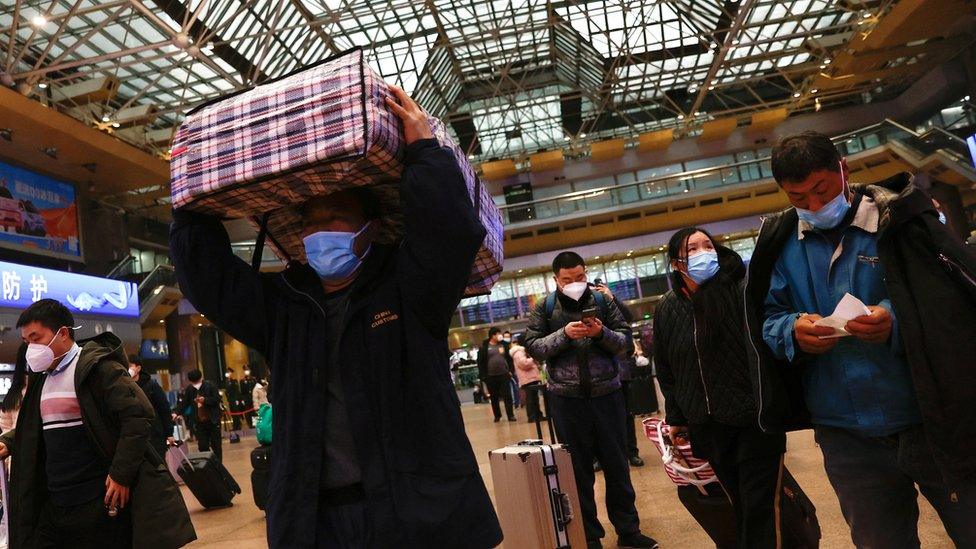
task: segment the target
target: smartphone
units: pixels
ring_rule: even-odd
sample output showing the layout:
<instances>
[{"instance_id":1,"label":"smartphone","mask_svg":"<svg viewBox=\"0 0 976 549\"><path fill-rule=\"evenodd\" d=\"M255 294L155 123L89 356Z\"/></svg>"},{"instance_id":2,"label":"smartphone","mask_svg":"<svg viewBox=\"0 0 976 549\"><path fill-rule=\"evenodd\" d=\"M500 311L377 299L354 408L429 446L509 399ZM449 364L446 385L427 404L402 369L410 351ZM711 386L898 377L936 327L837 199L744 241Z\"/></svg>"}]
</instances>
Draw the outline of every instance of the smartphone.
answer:
<instances>
[{"instance_id":1,"label":"smartphone","mask_svg":"<svg viewBox=\"0 0 976 549\"><path fill-rule=\"evenodd\" d=\"M591 320L596 318L597 314L597 310L596 307L590 307L583 310L581 316L581 321L586 324L590 324Z\"/></svg>"}]
</instances>

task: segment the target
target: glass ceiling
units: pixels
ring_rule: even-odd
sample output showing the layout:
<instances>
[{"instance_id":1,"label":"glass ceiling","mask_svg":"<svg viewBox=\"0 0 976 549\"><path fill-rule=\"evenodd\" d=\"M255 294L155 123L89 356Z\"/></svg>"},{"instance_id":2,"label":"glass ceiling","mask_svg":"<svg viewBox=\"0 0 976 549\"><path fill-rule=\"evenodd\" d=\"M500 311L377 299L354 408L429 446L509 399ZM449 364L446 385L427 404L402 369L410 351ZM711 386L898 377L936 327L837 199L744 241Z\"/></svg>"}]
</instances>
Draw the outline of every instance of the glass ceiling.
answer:
<instances>
[{"instance_id":1,"label":"glass ceiling","mask_svg":"<svg viewBox=\"0 0 976 549\"><path fill-rule=\"evenodd\" d=\"M478 160L529 154L583 140L624 137L666 127L690 127L696 121L783 106L793 110L813 108L805 87L861 20L888 8L892 0L830 2L823 0L560 0L0 0L0 76L34 97L149 151L166 154L169 135L187 110L204 100L284 74L354 46L365 47L374 70L414 95L430 112L447 120L458 141ZM106 77L119 79L115 95L79 94L77 84ZM862 101L859 88L824 99L828 104ZM132 107L152 107L154 113L131 117Z\"/></svg>"}]
</instances>

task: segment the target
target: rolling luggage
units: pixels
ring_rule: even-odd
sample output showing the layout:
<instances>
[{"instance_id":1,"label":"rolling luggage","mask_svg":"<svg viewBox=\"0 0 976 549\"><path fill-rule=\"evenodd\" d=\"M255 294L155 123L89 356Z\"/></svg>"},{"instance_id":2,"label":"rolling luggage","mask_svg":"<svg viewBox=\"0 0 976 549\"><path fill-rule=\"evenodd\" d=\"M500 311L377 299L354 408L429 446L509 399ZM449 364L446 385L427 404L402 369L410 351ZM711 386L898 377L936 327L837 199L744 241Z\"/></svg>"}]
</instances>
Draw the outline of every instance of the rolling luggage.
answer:
<instances>
[{"instance_id":1,"label":"rolling luggage","mask_svg":"<svg viewBox=\"0 0 976 549\"><path fill-rule=\"evenodd\" d=\"M234 495L241 493L241 488L235 480L221 463L217 460L212 452L203 452L187 454L181 448L177 447L183 455L183 462L178 469L178 473L192 493L206 509L231 506Z\"/></svg>"},{"instance_id":2,"label":"rolling luggage","mask_svg":"<svg viewBox=\"0 0 976 549\"><path fill-rule=\"evenodd\" d=\"M362 50L357 48L288 75L224 97L190 111L174 136L171 157L172 205L227 218L247 218L258 227L266 225L268 242L282 260L304 260L299 207L310 198L352 187L370 185L383 213L380 242L394 242L402 230L398 184L406 148L399 120L384 103L391 94L389 86L366 64ZM468 160L467 154L450 138L442 121L431 118L431 131L442 145L451 149L460 168L470 196L487 235L473 263L466 295L486 295L501 274L503 261L503 225L499 210Z\"/></svg>"},{"instance_id":3,"label":"rolling luggage","mask_svg":"<svg viewBox=\"0 0 976 549\"><path fill-rule=\"evenodd\" d=\"M586 541L581 517L577 516L580 507L571 458L566 448L561 445L547 445L538 440L530 440L489 452L490 463L498 515L505 538L504 547L510 549L586 548Z\"/></svg>"},{"instance_id":4,"label":"rolling luggage","mask_svg":"<svg viewBox=\"0 0 976 549\"><path fill-rule=\"evenodd\" d=\"M251 475L252 488L255 505L261 510L265 510L270 470L271 446L263 445L253 449L251 453L251 462L253 469Z\"/></svg>"},{"instance_id":5,"label":"rolling luggage","mask_svg":"<svg viewBox=\"0 0 976 549\"><path fill-rule=\"evenodd\" d=\"M179 473L179 468L184 462L184 452L179 446L185 443L181 440L177 439L174 445L168 447L165 457L167 467L171 475L178 484L181 485L185 484Z\"/></svg>"},{"instance_id":6,"label":"rolling luggage","mask_svg":"<svg viewBox=\"0 0 976 549\"><path fill-rule=\"evenodd\" d=\"M673 482L678 485L679 500L703 528L719 549L737 547L737 530L735 512L725 492L707 461L696 458L692 455L690 445L673 446L665 437L670 427L659 418L649 418L643 421L645 433L662 455L666 471ZM819 545L821 533L814 504L805 494L785 466L782 471L781 496L781 522L783 547L794 549L816 549Z\"/></svg>"}]
</instances>

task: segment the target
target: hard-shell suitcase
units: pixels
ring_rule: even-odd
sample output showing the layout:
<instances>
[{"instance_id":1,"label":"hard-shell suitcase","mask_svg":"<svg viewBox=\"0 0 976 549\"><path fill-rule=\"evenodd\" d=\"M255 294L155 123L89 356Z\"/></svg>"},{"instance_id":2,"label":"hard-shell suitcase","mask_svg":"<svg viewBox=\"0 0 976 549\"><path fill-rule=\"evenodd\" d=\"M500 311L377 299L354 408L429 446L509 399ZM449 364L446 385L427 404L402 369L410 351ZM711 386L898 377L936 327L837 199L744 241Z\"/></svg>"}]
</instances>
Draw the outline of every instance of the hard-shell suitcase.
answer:
<instances>
[{"instance_id":1,"label":"hard-shell suitcase","mask_svg":"<svg viewBox=\"0 0 976 549\"><path fill-rule=\"evenodd\" d=\"M270 471L271 445L262 445L252 450L251 455L251 462L253 469L251 473L251 477L253 496L255 504L259 509L264 510L266 506L268 485Z\"/></svg>"},{"instance_id":2,"label":"hard-shell suitcase","mask_svg":"<svg viewBox=\"0 0 976 549\"><path fill-rule=\"evenodd\" d=\"M580 507L571 458L565 446L544 444L539 440L529 440L490 452L490 461L497 511L505 539L504 544L505 549L584 548L586 543L582 520L578 515Z\"/></svg>"},{"instance_id":3,"label":"hard-shell suitcase","mask_svg":"<svg viewBox=\"0 0 976 549\"><path fill-rule=\"evenodd\" d=\"M247 218L257 226L266 220L268 241L275 253L284 260L304 260L299 207L310 198L353 187L370 185L382 212L380 242L394 242L402 231L399 184L406 148L399 118L391 112L384 101L392 95L389 86L366 63L363 51L356 48L285 76L221 98L190 111L174 136L171 158L172 205L228 218ZM501 215L488 189L481 182L464 151L450 138L442 121L431 118L432 135L454 154L478 217L488 233L472 265L466 295L487 294L502 272L504 228Z\"/></svg>"},{"instance_id":4,"label":"hard-shell suitcase","mask_svg":"<svg viewBox=\"0 0 976 549\"><path fill-rule=\"evenodd\" d=\"M179 469L178 473L192 493L205 508L226 507L232 505L232 500L235 495L241 493L241 489L236 481L219 461L215 457L213 452L183 453L184 460Z\"/></svg>"}]
</instances>

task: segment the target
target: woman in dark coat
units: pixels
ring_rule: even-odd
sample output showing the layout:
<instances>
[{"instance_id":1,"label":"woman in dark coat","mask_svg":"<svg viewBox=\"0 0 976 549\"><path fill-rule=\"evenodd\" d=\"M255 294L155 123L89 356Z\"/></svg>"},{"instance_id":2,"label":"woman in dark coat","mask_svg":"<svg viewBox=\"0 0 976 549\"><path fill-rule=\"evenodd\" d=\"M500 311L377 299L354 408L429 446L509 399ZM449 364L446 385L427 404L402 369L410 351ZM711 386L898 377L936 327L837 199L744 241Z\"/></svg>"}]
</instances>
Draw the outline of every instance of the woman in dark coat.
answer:
<instances>
[{"instance_id":1,"label":"woman in dark coat","mask_svg":"<svg viewBox=\"0 0 976 549\"><path fill-rule=\"evenodd\" d=\"M672 440L688 437L695 456L709 461L733 505L738 523L738 546L744 549L780 547L779 509L776 504L782 478L782 459L785 448L785 435L764 434L758 427L757 414L748 368L747 339L744 321L742 290L745 268L739 255L715 242L706 230L686 227L673 235L668 249L672 288L656 307L654 318L654 354L657 374L666 403L667 423L671 426Z\"/></svg>"}]
</instances>

